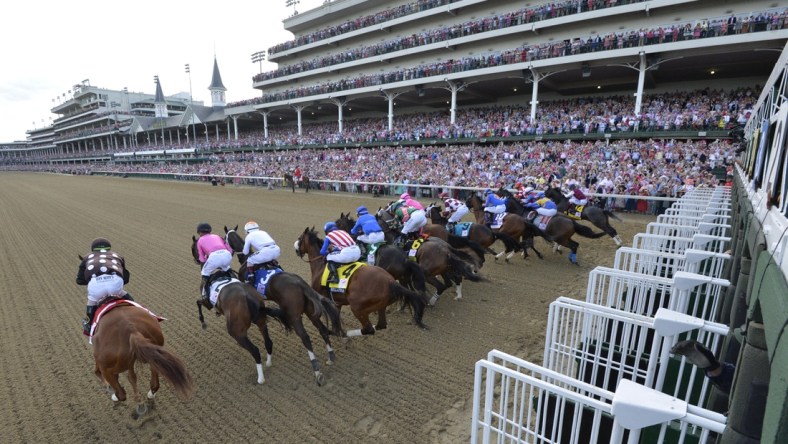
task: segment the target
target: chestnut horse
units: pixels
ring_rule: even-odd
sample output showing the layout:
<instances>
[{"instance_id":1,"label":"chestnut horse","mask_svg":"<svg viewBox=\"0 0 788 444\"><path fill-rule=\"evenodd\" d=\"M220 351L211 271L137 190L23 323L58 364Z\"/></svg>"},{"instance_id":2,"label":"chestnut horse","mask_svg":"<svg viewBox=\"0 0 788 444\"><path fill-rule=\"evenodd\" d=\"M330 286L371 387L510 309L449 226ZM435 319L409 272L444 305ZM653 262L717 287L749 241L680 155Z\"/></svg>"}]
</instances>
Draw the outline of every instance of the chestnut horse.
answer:
<instances>
[{"instance_id":1,"label":"chestnut horse","mask_svg":"<svg viewBox=\"0 0 788 444\"><path fill-rule=\"evenodd\" d=\"M268 332L267 317L270 316L278 319L287 330L289 319L282 314L281 310L275 310L265 307L264 300L260 294L250 285L235 280L221 288L215 305L217 316L224 315L226 320L226 328L230 336L234 338L239 345L250 353L256 364L258 384L263 384L265 380L260 352L257 346L252 343L248 336L248 331L252 324L256 325L262 334L267 355L266 366L271 366L272 362L273 343ZM199 319L203 329L207 328L204 318L202 308L204 307L210 310L215 306L208 300L200 299L197 302ZM196 263L201 265L196 245L197 239L192 235L193 241L191 251Z\"/></svg>"},{"instance_id":2,"label":"chestnut horse","mask_svg":"<svg viewBox=\"0 0 788 444\"><path fill-rule=\"evenodd\" d=\"M147 395L148 399L153 399L160 387L159 375L163 376L172 386L180 398L187 399L193 391L193 382L182 361L178 356L164 348L164 338L158 319L146 309L133 305L119 305L102 315L92 338L95 363L95 374L110 386L113 392L111 397L113 401L126 401L126 393L118 380L119 373L128 372L128 379L132 387L134 400L138 405L137 414L147 412L147 405L142 403L142 398L137 385L137 376L134 365L137 361L148 364L150 368L150 389Z\"/></svg>"},{"instance_id":3,"label":"chestnut horse","mask_svg":"<svg viewBox=\"0 0 788 444\"><path fill-rule=\"evenodd\" d=\"M347 337L375 334L375 330L381 330L387 328L386 308L391 304L397 301L402 301L412 309L414 324L424 329L428 328L423 324L422 319L426 303L424 295L408 289L401 285L385 270L376 266L364 266L358 268L352 275L344 293L332 293L332 299L340 308L345 305L349 305L354 316L360 321L362 328L346 332ZM312 288L327 295L327 289L321 286L321 280L326 264L326 257L319 253L323 243L313 228L307 227L294 243L295 253L303 260L306 255L312 275ZM369 319L369 315L375 311L378 315L378 321L374 328Z\"/></svg>"},{"instance_id":4,"label":"chestnut horse","mask_svg":"<svg viewBox=\"0 0 788 444\"><path fill-rule=\"evenodd\" d=\"M330 340L330 334L341 336L341 320L339 311L332 301L313 290L300 276L283 271L271 277L265 287L265 292L262 296L266 299L275 302L289 321L282 324L288 332L294 330L307 350L309 358L319 386L323 384L323 376L319 369L318 362L314 354L311 339L302 322L302 315L306 315L319 332L324 341L328 356L327 364L331 365L337 359ZM247 273L246 258L242 253L244 241L235 229L229 229L225 226L225 238L227 245L236 252L242 263L238 273L241 279L245 279ZM321 321L323 317L327 318L330 329Z\"/></svg>"},{"instance_id":5,"label":"chestnut horse","mask_svg":"<svg viewBox=\"0 0 788 444\"><path fill-rule=\"evenodd\" d=\"M492 254L497 260L506 253L517 252L521 248L519 244L515 239L503 232L499 231L494 231L485 225L477 223L472 223L469 228L467 239L481 246L485 252ZM436 236L449 242L453 246L458 247L449 239L456 235L450 235L445 227L448 223L448 219L441 214L441 207L433 204L427 207L426 212L432 223L425 226L423 230L432 236ZM505 247L505 252L498 253L490 247L497 240L501 240Z\"/></svg>"},{"instance_id":6,"label":"chestnut horse","mask_svg":"<svg viewBox=\"0 0 788 444\"><path fill-rule=\"evenodd\" d=\"M411 289L426 294L426 282L424 272L416 262L409 260L404 251L396 246L386 244L381 246L376 250L375 257L375 265L384 269L402 284ZM339 228L349 233L356 221L349 214L341 213L339 218L335 222ZM363 262L363 255L361 259Z\"/></svg>"}]
</instances>

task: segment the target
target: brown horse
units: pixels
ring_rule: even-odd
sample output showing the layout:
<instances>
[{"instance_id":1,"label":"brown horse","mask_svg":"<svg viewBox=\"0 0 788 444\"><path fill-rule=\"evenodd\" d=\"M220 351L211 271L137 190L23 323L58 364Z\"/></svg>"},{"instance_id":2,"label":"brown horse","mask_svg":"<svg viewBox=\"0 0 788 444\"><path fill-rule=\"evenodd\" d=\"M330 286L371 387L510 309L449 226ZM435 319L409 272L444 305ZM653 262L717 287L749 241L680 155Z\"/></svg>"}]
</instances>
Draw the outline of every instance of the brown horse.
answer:
<instances>
[{"instance_id":1,"label":"brown horse","mask_svg":"<svg viewBox=\"0 0 788 444\"><path fill-rule=\"evenodd\" d=\"M302 315L306 315L319 332L324 341L328 356L327 365L335 363L336 356L330 340L330 335L342 336L340 312L332 301L313 290L299 275L282 271L272 276L265 287L265 292L262 296L266 299L275 302L279 307L287 321L283 325L288 332L294 330L306 349L319 387L323 384L324 378L320 370L314 354L311 339L302 322ZM230 230L225 226L225 239L227 243L235 252L243 251L244 241L234 228ZM246 279L247 270L246 257L239 253L239 259L244 259L238 273L241 279ZM323 316L328 320L330 329L322 322Z\"/></svg>"},{"instance_id":2,"label":"brown horse","mask_svg":"<svg viewBox=\"0 0 788 444\"><path fill-rule=\"evenodd\" d=\"M426 294L426 282L424 272L418 264L408 258L403 250L392 245L382 245L375 251L375 264L388 272L399 282L410 289ZM339 228L349 233L356 222L349 214L341 213L339 218L335 222Z\"/></svg>"},{"instance_id":3,"label":"brown horse","mask_svg":"<svg viewBox=\"0 0 788 444\"><path fill-rule=\"evenodd\" d=\"M296 183L292 174L288 173L284 173L283 178L283 186L287 188L291 188L294 194L295 190Z\"/></svg>"},{"instance_id":4,"label":"brown horse","mask_svg":"<svg viewBox=\"0 0 788 444\"><path fill-rule=\"evenodd\" d=\"M352 276L344 293L333 293L332 298L339 307L349 305L352 312L362 325L361 329L347 331L347 337L363 335L374 335L376 330L381 330L387 328L386 308L391 304L397 301L402 301L412 309L414 324L424 329L428 328L421 322L426 303L424 296L414 291L409 290L400 284L385 270L376 266L364 266L358 268ZM326 257L319 253L323 243L313 228L307 227L294 244L296 254L303 259L305 255L309 264L312 276L312 288L327 295L327 290L321 286L321 278L326 266ZM374 328L369 319L369 314L378 313L378 321Z\"/></svg>"},{"instance_id":5,"label":"brown horse","mask_svg":"<svg viewBox=\"0 0 788 444\"><path fill-rule=\"evenodd\" d=\"M415 259L424 272L427 282L437 289L430 299L430 305L434 305L445 290L455 283L456 289L455 301L462 298L462 282L464 278L477 282L483 279L477 274L484 262L484 255L473 250L467 251L455 248L442 239L429 237L427 241L423 242L416 252ZM392 242L399 231L398 222L392 215L384 210L379 210L377 214L378 222L385 234L387 242ZM436 277L440 275L443 279L443 284Z\"/></svg>"},{"instance_id":6,"label":"brown horse","mask_svg":"<svg viewBox=\"0 0 788 444\"><path fill-rule=\"evenodd\" d=\"M126 393L118 380L119 373L128 372L128 379L132 387L134 400L138 404L137 415L147 412L147 404L142 404L142 398L137 385L137 376L134 365L137 361L148 364L150 368L150 389L147 395L147 399L153 399L160 387L159 375L163 376L173 387L177 395L183 399L188 398L193 390L193 382L182 361L178 356L164 348L164 338L158 319L147 310L134 305L120 305L102 315L92 338L95 363L95 374L110 386L113 392L111 397L113 401L126 401Z\"/></svg>"},{"instance_id":7,"label":"brown horse","mask_svg":"<svg viewBox=\"0 0 788 444\"><path fill-rule=\"evenodd\" d=\"M543 259L543 255L536 249L533 240L535 236L543 237L552 243L553 239L533 224L520 215L510 213L505 216L501 228L491 230L497 231L505 234L515 239L520 240L524 258L528 257L527 250L529 248L533 250L539 259ZM475 216L477 224L484 225L484 206L480 197L473 193L466 201L466 205ZM504 258L508 262L515 252L511 252Z\"/></svg>"},{"instance_id":8,"label":"brown horse","mask_svg":"<svg viewBox=\"0 0 788 444\"><path fill-rule=\"evenodd\" d=\"M506 253L518 252L521 247L515 239L503 232L499 231L494 231L485 225L477 223L472 223L469 228L467 239L481 246L484 251L493 255L496 261ZM436 236L449 242L452 246L457 247L449 238L458 236L449 234L445 227L449 222L441 213L441 207L433 204L427 207L426 212L432 223L425 226L423 230L432 236ZM505 247L505 252L498 253L490 247L497 240L501 240Z\"/></svg>"},{"instance_id":9,"label":"brown horse","mask_svg":"<svg viewBox=\"0 0 788 444\"><path fill-rule=\"evenodd\" d=\"M311 186L311 182L309 177L305 175L302 175L301 178L300 183L300 187L304 188L307 194Z\"/></svg>"},{"instance_id":10,"label":"brown horse","mask_svg":"<svg viewBox=\"0 0 788 444\"><path fill-rule=\"evenodd\" d=\"M622 241L616 230L609 224L609 216L618 221L622 221L618 216L611 212L593 205L585 205L581 213L581 220L587 220L607 234L614 240L619 247L623 245ZM548 187L544 195L555 202L559 212L568 214L572 205L567 197L557 188Z\"/></svg>"},{"instance_id":11,"label":"brown horse","mask_svg":"<svg viewBox=\"0 0 788 444\"><path fill-rule=\"evenodd\" d=\"M271 366L272 362L273 343L268 332L267 317L271 316L278 320L287 329L289 319L283 315L282 310L275 310L265 307L265 302L261 295L250 285L241 282L237 280L233 280L220 290L215 304L217 316L225 315L226 327L229 335L234 338L239 345L250 353L255 361L257 372L257 383L262 385L265 381L260 351L248 337L248 331L252 324L256 325L262 334L267 355L266 366ZM214 305L211 301L200 298L197 302L199 319L203 329L207 328L204 318L202 308L212 309ZM192 254L196 263L200 264L196 244L197 239L192 235Z\"/></svg>"},{"instance_id":12,"label":"brown horse","mask_svg":"<svg viewBox=\"0 0 788 444\"><path fill-rule=\"evenodd\" d=\"M576 233L584 237L594 239L602 237L607 233L601 232L595 233L592 229L575 221L559 212L557 215L551 218L546 227L545 232L547 235L546 239L551 240L557 245L566 247L570 249L569 260L573 264L578 265L577 258L577 251L580 245L570 238ZM512 196L507 199L506 207L508 212L518 215L524 218L530 211L525 208L520 201ZM555 251L561 253L557 247Z\"/></svg>"}]
</instances>

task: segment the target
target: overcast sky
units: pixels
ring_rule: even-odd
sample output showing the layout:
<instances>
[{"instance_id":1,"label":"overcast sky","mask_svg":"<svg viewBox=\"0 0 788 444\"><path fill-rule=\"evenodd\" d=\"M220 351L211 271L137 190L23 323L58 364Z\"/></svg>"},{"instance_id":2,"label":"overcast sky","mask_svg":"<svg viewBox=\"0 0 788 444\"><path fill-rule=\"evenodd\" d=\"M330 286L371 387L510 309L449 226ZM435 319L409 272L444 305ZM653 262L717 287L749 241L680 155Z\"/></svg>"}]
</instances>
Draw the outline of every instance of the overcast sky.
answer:
<instances>
[{"instance_id":1,"label":"overcast sky","mask_svg":"<svg viewBox=\"0 0 788 444\"><path fill-rule=\"evenodd\" d=\"M92 86L118 90L126 87L131 91L154 94L154 76L158 74L165 96L189 91L189 77L183 67L190 63L193 97L210 106L209 90L214 53L217 58L228 102L259 96L259 91L252 88L252 76L260 71L259 64L251 62L251 54L292 39L294 35L284 30L282 20L293 14L293 7L285 7L286 0L232 0L228 1L182 0L139 0L132 2L113 2L94 0L68 1L20 1L7 8L0 31L3 67L0 71L0 144L25 139L27 130L49 125L53 100L87 78ZM301 0L296 9L301 12L318 7L324 0ZM277 65L263 62L262 71L274 70Z\"/></svg>"}]
</instances>

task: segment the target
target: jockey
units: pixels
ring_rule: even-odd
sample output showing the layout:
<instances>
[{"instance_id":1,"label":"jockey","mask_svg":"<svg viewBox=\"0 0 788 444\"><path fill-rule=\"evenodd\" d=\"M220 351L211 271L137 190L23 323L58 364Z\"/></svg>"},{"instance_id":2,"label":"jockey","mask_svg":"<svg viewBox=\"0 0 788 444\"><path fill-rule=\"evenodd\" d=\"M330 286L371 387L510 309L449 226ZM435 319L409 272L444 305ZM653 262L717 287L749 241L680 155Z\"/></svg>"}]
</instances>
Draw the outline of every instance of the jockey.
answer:
<instances>
[{"instance_id":1,"label":"jockey","mask_svg":"<svg viewBox=\"0 0 788 444\"><path fill-rule=\"evenodd\" d=\"M130 273L126 268L124 258L112 251L110 242L104 238L97 238L91 242L91 253L84 257L79 266L76 282L79 285L87 285L87 295L86 318L83 322L84 334L89 335L92 322L100 300L110 295L117 296L127 300L133 301L131 295L123 289L124 285L128 283L130 278Z\"/></svg>"},{"instance_id":2,"label":"jockey","mask_svg":"<svg viewBox=\"0 0 788 444\"><path fill-rule=\"evenodd\" d=\"M581 205L588 205L588 198L576 184L570 184L569 189L571 194L568 196L570 204Z\"/></svg>"},{"instance_id":3,"label":"jockey","mask_svg":"<svg viewBox=\"0 0 788 444\"><path fill-rule=\"evenodd\" d=\"M362 242L365 244L372 245L385 242L385 235L375 216L370 214L365 206L361 206L357 208L358 220L357 221L350 231L351 235L357 236L357 241ZM358 235L360 230L363 234Z\"/></svg>"},{"instance_id":4,"label":"jockey","mask_svg":"<svg viewBox=\"0 0 788 444\"><path fill-rule=\"evenodd\" d=\"M254 272L260 265L277 260L281 253L280 248L268 233L260 229L258 224L255 221L251 220L245 224L244 228L247 234L245 240L242 254L247 255L247 279L254 279Z\"/></svg>"},{"instance_id":5,"label":"jockey","mask_svg":"<svg viewBox=\"0 0 788 444\"><path fill-rule=\"evenodd\" d=\"M201 272L203 289L202 296L207 301L209 296L210 277L218 268L225 272L230 270L232 259L232 251L222 238L216 234L212 234L212 227L207 223L204 222L197 225L197 231L199 238L197 242L198 259L203 265Z\"/></svg>"},{"instance_id":6,"label":"jockey","mask_svg":"<svg viewBox=\"0 0 788 444\"><path fill-rule=\"evenodd\" d=\"M540 203L540 207L535 210L539 215L544 216L551 217L556 215L558 210L556 204L551 200L547 198L543 198L538 201Z\"/></svg>"},{"instance_id":7,"label":"jockey","mask_svg":"<svg viewBox=\"0 0 788 444\"><path fill-rule=\"evenodd\" d=\"M534 190L533 188L529 186L523 189L523 197L521 201L526 209L530 210L534 210L540 207L539 203L537 202L538 198L538 194Z\"/></svg>"},{"instance_id":8,"label":"jockey","mask_svg":"<svg viewBox=\"0 0 788 444\"><path fill-rule=\"evenodd\" d=\"M485 222L488 226L491 225L495 214L500 214L505 212L506 208L506 198L502 198L496 195L491 189L485 190L485 197L486 195L484 206L485 218Z\"/></svg>"},{"instance_id":9,"label":"jockey","mask_svg":"<svg viewBox=\"0 0 788 444\"><path fill-rule=\"evenodd\" d=\"M328 283L339 283L339 278L337 270L338 264L345 264L357 261L360 257L361 252L358 246L349 234L343 230L339 229L334 222L327 222L324 227L326 237L319 254L326 256L327 263L329 270Z\"/></svg>"},{"instance_id":10,"label":"jockey","mask_svg":"<svg viewBox=\"0 0 788 444\"><path fill-rule=\"evenodd\" d=\"M443 192L438 195L443 201L445 206L444 217L448 216L447 228L450 232L453 231L455 226L469 211L465 203L450 197L448 192Z\"/></svg>"},{"instance_id":11,"label":"jockey","mask_svg":"<svg viewBox=\"0 0 788 444\"><path fill-rule=\"evenodd\" d=\"M388 207L387 211L395 217L402 225L401 234L395 243L400 243L409 238L415 238L414 233L418 236L418 230L427 224L425 211L414 207L409 206L400 200Z\"/></svg>"},{"instance_id":12,"label":"jockey","mask_svg":"<svg viewBox=\"0 0 788 444\"><path fill-rule=\"evenodd\" d=\"M400 195L400 200L405 203L405 205L421 210L425 209L422 204L412 198L409 194L409 193L406 192Z\"/></svg>"}]
</instances>

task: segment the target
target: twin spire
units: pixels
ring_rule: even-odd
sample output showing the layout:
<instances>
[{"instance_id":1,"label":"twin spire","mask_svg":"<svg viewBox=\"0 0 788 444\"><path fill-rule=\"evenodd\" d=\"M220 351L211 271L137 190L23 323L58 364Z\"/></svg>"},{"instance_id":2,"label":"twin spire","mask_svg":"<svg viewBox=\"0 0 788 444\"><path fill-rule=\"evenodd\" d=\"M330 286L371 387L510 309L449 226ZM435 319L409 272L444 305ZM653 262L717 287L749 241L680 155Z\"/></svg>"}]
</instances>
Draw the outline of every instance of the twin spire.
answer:
<instances>
[{"instance_id":1,"label":"twin spire","mask_svg":"<svg viewBox=\"0 0 788 444\"><path fill-rule=\"evenodd\" d=\"M211 107L222 107L226 106L226 100L225 93L227 89L223 84L220 73L217 60L215 55L214 60L211 83L208 88L211 93ZM166 100L163 93L160 81L156 75L156 88L154 100L155 110L155 117L167 117L168 115L166 108Z\"/></svg>"}]
</instances>

